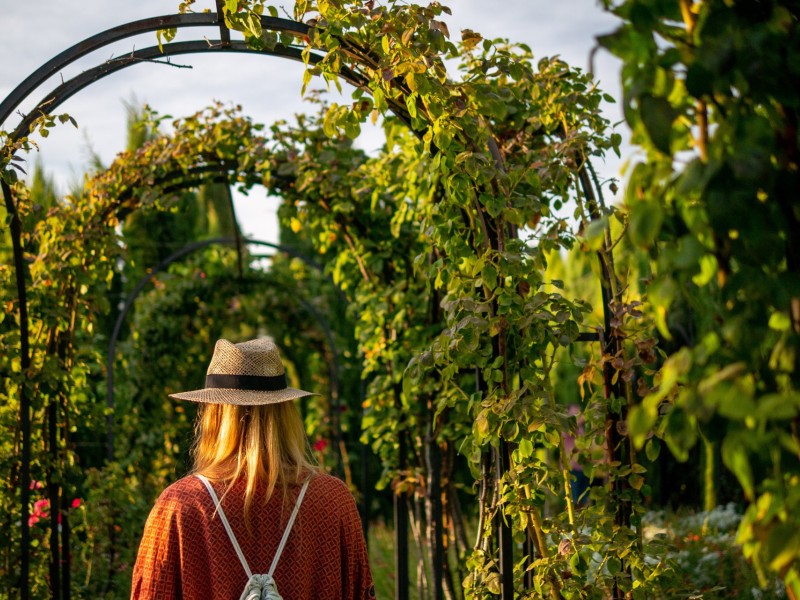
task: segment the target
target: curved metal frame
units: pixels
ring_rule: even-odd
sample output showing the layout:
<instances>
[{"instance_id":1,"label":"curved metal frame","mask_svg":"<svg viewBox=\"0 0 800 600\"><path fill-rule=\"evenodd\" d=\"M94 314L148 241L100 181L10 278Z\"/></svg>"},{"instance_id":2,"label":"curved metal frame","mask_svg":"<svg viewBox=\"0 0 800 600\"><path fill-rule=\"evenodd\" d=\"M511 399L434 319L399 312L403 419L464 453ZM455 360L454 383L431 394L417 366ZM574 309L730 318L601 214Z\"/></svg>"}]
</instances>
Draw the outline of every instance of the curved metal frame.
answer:
<instances>
[{"instance_id":1,"label":"curved metal frame","mask_svg":"<svg viewBox=\"0 0 800 600\"><path fill-rule=\"evenodd\" d=\"M149 282L158 274L175 262L199 250L214 245L237 245L236 238L214 238L190 243L161 261L139 280L134 288L128 295L116 320L109 343L106 358L106 403L108 411L107 420L107 460L112 461L114 457L114 445L113 412L115 407L114 396L114 367L117 343L123 325L136 300ZM323 272L323 267L304 254L291 247L260 240L242 239L242 244L270 247L300 260L321 273ZM315 315L331 345L334 359L333 368L336 374L330 378L334 383L332 389L337 411L340 396L338 387L339 383L338 373L339 369L338 352L327 321L320 315Z\"/></svg>"},{"instance_id":2,"label":"curved metal frame","mask_svg":"<svg viewBox=\"0 0 800 600\"><path fill-rule=\"evenodd\" d=\"M71 97L88 86L105 77L128 67L168 57L190 54L227 52L273 56L291 59L303 63L302 51L297 47L276 45L275 49L256 51L248 47L244 42L234 41L227 43L206 40L176 42L164 45L163 50L157 46L135 50L130 53L103 63L82 73L58 86L39 103L36 108L24 117L12 135L12 139L17 140L27 135L34 120L42 114L49 114ZM364 82L348 69L342 69L341 75L347 81L357 87L363 86ZM308 62L314 66L324 58L320 55L311 53Z\"/></svg>"},{"instance_id":3,"label":"curved metal frame","mask_svg":"<svg viewBox=\"0 0 800 600\"><path fill-rule=\"evenodd\" d=\"M219 27L222 40L165 44L162 49L146 48L104 63L85 72L59 86L43 99L29 115L25 116L12 135L12 142L17 141L29 133L30 126L38 116L49 113L71 96L105 76L132 65L179 54L214 52L243 52L303 60L297 48L278 45L272 50L259 52L247 48L240 42L232 42L223 21L217 13L199 13L161 16L136 21L110 29L90 37L62 52L31 74L0 103L0 125L4 122L30 94L48 79L76 60L107 45L141 34L163 29L199 27ZM18 293L21 364L23 372L30 366L29 331L26 295L27 272L21 242L21 223L10 187L3 180L0 185L9 217ZM30 492L30 404L26 388L22 384L20 394L20 424L22 431L22 467L20 476L22 512L21 535L22 550L20 579L22 583L21 596L23 600L28 600L30 536L28 523ZM305 36L310 30L309 26L291 20L261 16L261 25L266 30L283 32ZM513 563L509 547L507 552L501 552L501 572L503 576L503 600L513 598L513 583L509 577ZM397 596L401 600L408 598L408 590L399 585L401 578L407 575L407 556L399 566ZM343 69L341 76L355 86L366 88L365 81L355 72ZM410 124L410 119L402 104L391 103L390 108L405 124ZM504 523L501 528L501 542L510 535L510 528ZM309 59L310 64L318 63L323 57L312 52ZM406 536L407 532L395 532L397 536ZM442 589L436 589L435 594L440 597Z\"/></svg>"},{"instance_id":4,"label":"curved metal frame","mask_svg":"<svg viewBox=\"0 0 800 600\"><path fill-rule=\"evenodd\" d=\"M62 52L35 71L12 91L0 104L0 125L4 122L32 92L62 69L80 58L106 46L140 34L169 28L180 29L194 27L219 27L222 40L214 41L181 42L163 45L162 49L146 48L104 63L77 76L59 86L42 100L30 114L24 117L11 136L11 141L15 142L30 133L30 126L38 116L49 113L71 96L105 76L140 62L181 54L213 52L241 52L302 60L299 49L280 45L269 51L256 51L245 47L239 42L232 42L223 20L218 13L200 13L161 16L140 20L109 29L86 39ZM28 523L30 495L30 400L23 384L20 394L20 412L22 468L20 475L21 499L21 554L20 575L22 600L29 599L30 531ZM3 180L0 185L9 217L19 305L21 366L24 372L30 365L29 330L26 287L28 272L24 262L21 241L21 223L9 185ZM309 34L310 26L292 20L262 16L261 23L264 30L303 35ZM341 74L343 78L358 87L364 84L352 71L343 69ZM315 64L323 59L322 55L311 52L308 62ZM408 123L408 116L393 105L392 109L403 121Z\"/></svg>"},{"instance_id":5,"label":"curved metal frame","mask_svg":"<svg viewBox=\"0 0 800 600\"><path fill-rule=\"evenodd\" d=\"M83 40L60 53L36 70L14 89L0 104L0 124L2 124L33 91L68 65L97 50L109 45L143 33L150 33L165 29L178 29L196 27L225 27L224 22L217 13L189 13L158 16L131 22L106 30ZM286 19L262 16L261 25L266 30L303 35L307 35L310 29L309 25ZM221 44L230 43L226 39ZM207 47L209 42L204 41ZM168 48L170 43L163 47Z\"/></svg>"}]
</instances>

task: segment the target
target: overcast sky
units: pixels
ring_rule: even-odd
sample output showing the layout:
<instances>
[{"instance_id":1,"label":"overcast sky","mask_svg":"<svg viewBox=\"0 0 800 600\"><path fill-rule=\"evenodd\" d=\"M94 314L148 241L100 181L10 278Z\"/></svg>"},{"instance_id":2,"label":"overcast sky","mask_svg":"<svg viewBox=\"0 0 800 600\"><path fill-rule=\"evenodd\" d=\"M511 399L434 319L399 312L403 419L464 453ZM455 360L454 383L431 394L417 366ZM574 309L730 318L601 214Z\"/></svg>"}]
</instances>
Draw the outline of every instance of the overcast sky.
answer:
<instances>
[{"instance_id":1,"label":"overcast sky","mask_svg":"<svg viewBox=\"0 0 800 600\"><path fill-rule=\"evenodd\" d=\"M240 55L201 55L176 57L173 61L193 68L180 69L154 64L141 64L104 78L67 101L56 112L69 112L79 123L79 129L59 125L41 145L40 157L63 191L71 181L81 179L91 147L107 165L124 146L126 130L124 101L135 99L176 117L192 114L216 100L239 104L254 121L267 124L307 110L300 98L303 66L283 59ZM133 20L177 12L178 0L39 0L24 2L0 0L0 101L29 74L58 53L96 33ZM616 20L601 9L596 0L506 0L498 3L485 0L443 0L453 14L445 19L454 38L464 27L478 32L487 38L503 37L530 45L536 57L558 55L574 66L586 68L596 35L613 30ZM261 189L256 189L247 197L235 198L241 226L246 235L277 242L275 223L276 200L267 198ZM99 51L69 66L61 75L65 80L109 58L155 44L155 34L147 34ZM595 75L603 89L617 97L619 86L619 64L605 52L598 52L594 61ZM20 110L29 111L46 93L61 82L58 75L34 92ZM180 31L177 40L201 39L195 36L218 37L218 29ZM376 135L367 134L358 143L370 150L381 143ZM614 123L621 119L619 107L609 105L606 116ZM616 176L620 164L613 162L601 168L605 176ZM11 130L20 119L14 114L0 129ZM198 0L197 10L214 7L213 1ZM292 3L284 3L290 13Z\"/></svg>"}]
</instances>

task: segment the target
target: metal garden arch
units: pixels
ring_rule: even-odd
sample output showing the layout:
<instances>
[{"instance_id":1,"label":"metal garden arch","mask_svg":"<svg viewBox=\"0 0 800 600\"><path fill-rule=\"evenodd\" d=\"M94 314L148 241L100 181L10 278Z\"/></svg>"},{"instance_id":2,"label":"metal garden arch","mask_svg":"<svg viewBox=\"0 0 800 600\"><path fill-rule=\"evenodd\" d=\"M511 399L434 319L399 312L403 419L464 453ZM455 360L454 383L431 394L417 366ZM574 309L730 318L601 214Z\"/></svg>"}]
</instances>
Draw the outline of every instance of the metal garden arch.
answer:
<instances>
[{"instance_id":1,"label":"metal garden arch","mask_svg":"<svg viewBox=\"0 0 800 600\"><path fill-rule=\"evenodd\" d=\"M239 251L242 244L268 247L302 261L307 265L321 273L324 268L306 255L289 246L253 239L221 238L212 238L191 243L176 251L151 269L141 278L127 296L116 320L110 340L106 358L106 399L109 412L107 420L107 459L112 462L114 455L114 439L113 412L115 407L114 396L114 369L118 339L122 326L130 313L135 301L154 277L174 263L208 247L221 245L234 246ZM330 413L339 464L340 477L342 468L342 457L338 449L341 438L341 426L339 418L339 411L341 399L339 351L330 325L327 319L307 301L301 298L296 298L300 307L310 315L324 335L331 352L332 359L328 366L330 386ZM362 471L362 499L360 510L362 517L362 526L366 535L368 527L369 490L366 486L366 473ZM65 582L62 597L67 598L71 562L68 557L62 561L64 567L61 580ZM65 555L69 553L68 534L65 538L62 531L63 546L62 550ZM68 527L65 514L62 527ZM362 460L367 449L362 446ZM344 297L337 286L337 291Z\"/></svg>"},{"instance_id":2,"label":"metal garden arch","mask_svg":"<svg viewBox=\"0 0 800 600\"><path fill-rule=\"evenodd\" d=\"M219 12L161 16L128 23L97 34L69 48L36 70L0 103L0 124L6 121L24 99L63 68L76 60L108 45L142 33L173 28L219 27L220 39L179 42L134 51L127 55L104 62L59 85L44 97L34 110L24 117L11 136L12 142L27 136L31 127L40 115L51 112L68 98L106 76L132 65L172 56L213 52L230 52L268 55L302 61L301 51L296 47L277 45L272 50L254 51L240 42L232 40ZM29 277L23 255L21 222L10 186L3 180L1 187L9 219L17 286L21 360L23 371L30 367L29 329L26 290ZM28 524L30 491L30 400L23 385L20 392L21 461L22 465L20 483L22 514L21 598L29 599L29 553L30 533ZM408 599L407 572L407 514L396 509L396 564L398 572L396 598ZM511 531L509 526L500 524L499 542L503 600L513 599L513 565ZM263 30L306 36L310 29L309 25L285 19L261 16ZM585 169L580 169L579 179L585 195L597 208L600 188ZM369 92L365 78L344 67L340 74L346 81ZM391 101L388 108L402 121L410 126L410 117L403 103ZM603 285L605 329L609 330L610 310L608 285ZM600 340L602 344L612 346L616 341L602 339L602 335L586 333L578 341ZM434 599L442 599L441 573L434 572ZM313 65L322 60L324 56L311 52L307 61ZM489 149L494 158L498 157L497 145L490 139ZM506 459L507 449L502 447L496 458L502 463ZM603 278L606 283L610 275L603 264ZM607 382L608 394L612 393L609 374ZM599 211L595 211L592 218L599 218ZM216 4L221 11L220 0Z\"/></svg>"},{"instance_id":3,"label":"metal garden arch","mask_svg":"<svg viewBox=\"0 0 800 600\"><path fill-rule=\"evenodd\" d=\"M191 243L175 252L150 269L137 283L131 293L127 296L116 320L110 340L106 358L106 395L107 407L111 413L115 407L114 396L114 367L117 344L122 327L133 306L135 301L154 277L172 264L194 253L210 246L219 245L233 245L239 247L238 240L234 238L212 238ZM339 353L328 321L309 304L300 298L300 304L309 312L323 332L331 349L333 360L329 370L334 410L338 410L340 401L339 376L340 367L338 357ZM291 247L256 239L245 239L240 241L247 245L265 246L299 259L309 266L321 272L323 268L307 256ZM107 449L108 461L113 460L114 446L114 435L112 419L110 414L107 423Z\"/></svg>"},{"instance_id":4,"label":"metal garden arch","mask_svg":"<svg viewBox=\"0 0 800 600\"><path fill-rule=\"evenodd\" d=\"M170 28L180 29L214 26L220 29L220 39L212 42L205 40L181 42L136 50L127 55L104 62L59 85L39 102L34 110L24 117L11 136L12 142L27 136L34 121L42 114L48 114L70 97L102 78L127 67L154 59L191 53L230 52L270 55L302 61L300 49L278 45L272 50L254 51L240 42L231 40L229 31L218 13L200 13L162 16L137 21L119 26L90 37L59 54L34 72L12 91L0 104L0 123L5 122L21 103L40 86L66 66L86 55L111 44L140 34ZM20 355L22 371L30 368L29 331L26 288L28 279L21 241L21 223L10 187L4 180L1 186L9 218L19 304ZM21 534L21 597L25 600L29 597L30 530L28 526L30 490L30 401L23 386L20 398L20 424L22 436L21 458L22 464L20 481L22 513ZM290 20L264 16L260 19L265 30L303 35L308 33L310 26ZM54 595L60 592L58 582L60 565L52 565L51 570ZM357 87L365 83L349 70L343 70L342 77ZM308 61L313 64L322 60L322 56L313 52ZM407 121L407 117L401 113L400 117Z\"/></svg>"}]
</instances>

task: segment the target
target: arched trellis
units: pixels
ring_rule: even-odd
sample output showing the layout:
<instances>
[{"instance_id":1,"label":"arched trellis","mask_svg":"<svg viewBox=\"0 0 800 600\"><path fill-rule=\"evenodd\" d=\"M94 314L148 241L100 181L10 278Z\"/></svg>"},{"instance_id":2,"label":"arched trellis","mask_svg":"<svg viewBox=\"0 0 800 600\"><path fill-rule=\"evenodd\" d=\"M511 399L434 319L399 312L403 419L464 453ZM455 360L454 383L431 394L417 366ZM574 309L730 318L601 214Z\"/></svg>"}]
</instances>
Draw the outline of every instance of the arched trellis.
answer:
<instances>
[{"instance_id":1,"label":"arched trellis","mask_svg":"<svg viewBox=\"0 0 800 600\"><path fill-rule=\"evenodd\" d=\"M113 460L114 447L113 412L115 408L114 395L114 368L117 344L122 327L138 297L155 276L174 263L202 249L216 245L229 245L238 246L236 238L212 238L191 243L178 250L153 267L140 279L126 298L115 322L110 340L106 358L106 405L109 412L107 423L107 457L109 461ZM309 312L323 332L331 349L332 362L329 366L329 377L331 385L332 410L338 411L341 398L340 387L340 375L339 353L329 322L312 306L300 298L301 305ZM323 267L303 253L289 246L253 239L243 239L243 243L271 248L302 261L322 274ZM336 429L337 443L340 433L337 421L331 423Z\"/></svg>"},{"instance_id":2,"label":"arched trellis","mask_svg":"<svg viewBox=\"0 0 800 600\"><path fill-rule=\"evenodd\" d=\"M104 31L75 45L56 56L30 75L0 103L0 123L4 122L31 93L56 73L78 59L96 50L137 35L169 28L181 29L206 26L219 27L222 39L214 41L181 42L137 50L126 56L107 61L62 84L40 101L35 109L22 120L10 137L12 143L28 135L34 122L40 115L49 114L70 97L105 76L144 61L182 54L217 52L239 52L303 60L298 49L279 45L272 49L255 51L238 42L232 41L220 13L201 13L162 16L133 22ZM24 600L29 597L30 531L28 522L30 495L30 400L23 385L20 394L21 459L20 485L21 491L21 596ZM23 258L21 223L10 187L5 180L0 183L9 217L19 306L20 360L23 372L30 367L29 331L26 288L27 270ZM261 25L266 30L302 35L309 33L309 25L285 19L261 16ZM343 78L358 87L366 83L346 68L341 74ZM313 65L323 59L322 55L311 52L307 60ZM58 590L60 577L51 568L54 590ZM405 110L393 107L404 121L408 121ZM54 516L52 539L57 541L57 528Z\"/></svg>"},{"instance_id":3,"label":"arched trellis","mask_svg":"<svg viewBox=\"0 0 800 600\"><path fill-rule=\"evenodd\" d=\"M126 298L115 322L106 357L106 396L108 413L107 422L107 457L110 462L114 458L114 437L113 414L115 409L114 392L114 369L118 339L123 325L138 298L155 276L173 264L199 251L212 246L233 246L239 248L240 243L271 248L301 261L308 266L322 274L324 268L312 258L292 247L256 239L213 238L188 244L164 259L151 269L140 279ZM301 298L295 298L300 307L310 315L324 335L331 352L331 360L328 365L330 388L330 411L340 476L342 468L342 458L340 449L341 427L339 416L341 401L340 353L330 323L312 304ZM362 464L362 484L360 509L363 530L366 537L369 528L368 515L370 498L369 489L363 485L366 481L366 464ZM64 575L69 572L71 562L68 555L64 560ZM359 406L363 401L364 387L360 386L361 397L359 401ZM344 293L332 282L339 293L340 298L344 299ZM366 457L363 451L362 459Z\"/></svg>"},{"instance_id":4,"label":"arched trellis","mask_svg":"<svg viewBox=\"0 0 800 600\"><path fill-rule=\"evenodd\" d=\"M146 20L118 27L88 39L63 53L45 65L19 86L0 106L0 123L13 112L20 102L48 77L77 58L103 46L141 33L161 29L219 25L222 39L214 42L167 44L157 55L153 48L143 50L128 60L121 59L112 65L97 67L65 83L44 99L30 116L25 118L22 129L18 128L12 136L12 141L20 139L29 133L24 129L31 126L44 108L49 112L70 96L106 75L139 62L172 55L212 51L254 52L230 40L221 18L214 14L208 13L200 15L175 15ZM2 189L9 215L18 292L21 360L23 371L30 366L28 320L25 287L26 283L26 266L22 258L21 225L10 187L3 181ZM28 542L30 538L27 526L30 474L25 464L30 461L30 426L29 403L23 386L20 401L22 440L22 464L21 482L23 511L22 536L23 555L22 564L23 598L27 598L27 581L29 569ZM499 528L503 598L511 598L513 594L512 565L510 528L502 523ZM262 25L265 29L295 33L308 32L307 26L288 20L262 17ZM599 204L592 191L592 182L584 169L580 171L580 181L587 199L592 199L595 207ZM258 53L297 59L300 53L277 45L275 49ZM402 121L409 123L408 113L403 105L390 102L390 108ZM340 75L360 88L366 83L356 75L343 69ZM604 284L604 312L607 325L610 319L607 290ZM609 339L603 344L614 354L617 340ZM434 581L435 598L441 598L441 582ZM498 157L497 146L491 139L488 145L493 156ZM312 52L308 61L312 65L323 58ZM508 450L503 446L497 456L501 463ZM605 282L613 275L604 266L603 275ZM407 590L398 590L398 597L407 597ZM585 334L582 339L597 339L597 335ZM607 392L612 393L610 383ZM593 217L600 216L595 211Z\"/></svg>"}]
</instances>

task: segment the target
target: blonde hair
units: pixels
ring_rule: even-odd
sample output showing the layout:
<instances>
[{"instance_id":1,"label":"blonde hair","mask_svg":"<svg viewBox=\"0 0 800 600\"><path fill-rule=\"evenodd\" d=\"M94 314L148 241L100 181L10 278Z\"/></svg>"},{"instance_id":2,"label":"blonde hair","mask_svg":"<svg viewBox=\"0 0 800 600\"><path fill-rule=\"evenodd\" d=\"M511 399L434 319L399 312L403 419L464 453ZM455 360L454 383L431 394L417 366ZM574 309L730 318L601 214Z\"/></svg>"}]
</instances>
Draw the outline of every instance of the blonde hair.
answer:
<instances>
[{"instance_id":1,"label":"blonde hair","mask_svg":"<svg viewBox=\"0 0 800 600\"><path fill-rule=\"evenodd\" d=\"M288 486L295 484L318 471L318 467L314 464L300 414L293 402L288 402L251 406L223 404L201 404L195 428L195 441L192 453L194 460L194 473L202 474L212 481L223 481L227 483L223 498L241 477L246 477L244 512L247 523L257 488L266 486L265 503L271 498L277 486L281 486L285 500Z\"/></svg>"}]
</instances>

